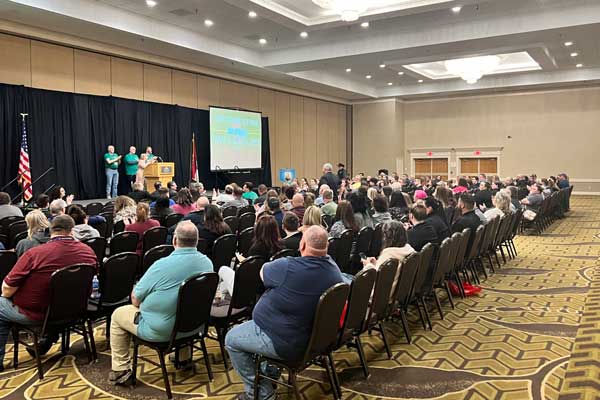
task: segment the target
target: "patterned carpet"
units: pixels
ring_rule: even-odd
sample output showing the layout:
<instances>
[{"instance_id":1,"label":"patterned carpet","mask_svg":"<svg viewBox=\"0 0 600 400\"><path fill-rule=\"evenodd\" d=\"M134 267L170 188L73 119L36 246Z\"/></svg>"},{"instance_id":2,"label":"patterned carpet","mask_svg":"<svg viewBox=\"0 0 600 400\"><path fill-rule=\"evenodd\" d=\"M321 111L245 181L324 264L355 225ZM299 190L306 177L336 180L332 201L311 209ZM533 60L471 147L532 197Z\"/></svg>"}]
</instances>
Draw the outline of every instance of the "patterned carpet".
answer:
<instances>
[{"instance_id":1,"label":"patterned carpet","mask_svg":"<svg viewBox=\"0 0 600 400\"><path fill-rule=\"evenodd\" d=\"M433 312L433 331L424 331L412 315L413 345L406 344L399 326L388 322L387 327L392 342L393 358L388 360L379 337L375 332L363 340L372 375L367 381L363 379L356 352L352 350L339 351L334 356L346 399L505 399L563 400L597 398L599 392L600 276L596 271L600 241L600 197L580 197L572 198L572 210L567 218L557 222L541 236L521 236L515 241L520 255L483 283L484 291L477 297L458 301L454 311L444 302L446 316L443 321ZM0 399L132 399L165 398L160 370L148 363L142 363L137 388L114 388L107 380L110 356L104 338L104 326L98 326L95 332L100 358L98 364L88 365L80 340L75 341L69 355L61 358L57 345L51 350L44 364L47 371L44 381L39 381L27 353L19 355L22 362L18 370L8 369L0 375ZM230 399L243 390L235 371L225 372L216 343L208 341L215 378L213 382L209 381L202 362L197 363L197 373L171 371L174 396L179 399ZM331 395L322 371L316 368L305 372L300 379L301 392L306 399L330 399ZM282 399L289 396L282 391Z\"/></svg>"}]
</instances>

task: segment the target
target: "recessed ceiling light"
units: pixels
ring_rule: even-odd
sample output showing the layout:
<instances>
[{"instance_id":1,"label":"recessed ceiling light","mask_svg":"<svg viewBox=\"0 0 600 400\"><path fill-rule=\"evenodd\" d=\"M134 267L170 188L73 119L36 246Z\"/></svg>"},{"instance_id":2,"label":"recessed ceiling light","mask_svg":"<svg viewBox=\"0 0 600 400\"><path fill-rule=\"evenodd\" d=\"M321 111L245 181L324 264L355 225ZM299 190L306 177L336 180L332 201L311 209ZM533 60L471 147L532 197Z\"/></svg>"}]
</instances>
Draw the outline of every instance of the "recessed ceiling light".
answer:
<instances>
[{"instance_id":1,"label":"recessed ceiling light","mask_svg":"<svg viewBox=\"0 0 600 400\"><path fill-rule=\"evenodd\" d=\"M571 41L568 41L564 43L564 46L569 47L573 45L575 43Z\"/></svg>"},{"instance_id":2,"label":"recessed ceiling light","mask_svg":"<svg viewBox=\"0 0 600 400\"><path fill-rule=\"evenodd\" d=\"M369 22L362 22L360 26L363 28L368 28L370 26Z\"/></svg>"},{"instance_id":3,"label":"recessed ceiling light","mask_svg":"<svg viewBox=\"0 0 600 400\"><path fill-rule=\"evenodd\" d=\"M577 69L578 68L582 68L583 66L583 64L579 63L581 64L576 64Z\"/></svg>"},{"instance_id":4,"label":"recessed ceiling light","mask_svg":"<svg viewBox=\"0 0 600 400\"><path fill-rule=\"evenodd\" d=\"M577 57L579 54L576 52L574 52L569 55L572 57Z\"/></svg>"},{"instance_id":5,"label":"recessed ceiling light","mask_svg":"<svg viewBox=\"0 0 600 400\"><path fill-rule=\"evenodd\" d=\"M370 75L366 75L365 77L366 79L370 79L373 77Z\"/></svg>"},{"instance_id":6,"label":"recessed ceiling light","mask_svg":"<svg viewBox=\"0 0 600 400\"><path fill-rule=\"evenodd\" d=\"M404 75L404 72L400 71L398 73L399 77L400 76Z\"/></svg>"},{"instance_id":7,"label":"recessed ceiling light","mask_svg":"<svg viewBox=\"0 0 600 400\"><path fill-rule=\"evenodd\" d=\"M146 3L148 7L152 7L151 8L156 6L157 5L157 1L153 0L146 0Z\"/></svg>"},{"instance_id":8,"label":"recessed ceiling light","mask_svg":"<svg viewBox=\"0 0 600 400\"><path fill-rule=\"evenodd\" d=\"M208 27L210 27L214 25L213 21L209 19L205 19L204 21L204 25Z\"/></svg>"},{"instance_id":9,"label":"recessed ceiling light","mask_svg":"<svg viewBox=\"0 0 600 400\"><path fill-rule=\"evenodd\" d=\"M253 11L250 11L248 14L249 17L251 18L255 18L257 17L257 13Z\"/></svg>"},{"instance_id":10,"label":"recessed ceiling light","mask_svg":"<svg viewBox=\"0 0 600 400\"><path fill-rule=\"evenodd\" d=\"M379 68L383 68L382 69L386 67L386 64L383 64L383 63L379 65Z\"/></svg>"},{"instance_id":11,"label":"recessed ceiling light","mask_svg":"<svg viewBox=\"0 0 600 400\"><path fill-rule=\"evenodd\" d=\"M309 37L308 36L308 33L304 31L300 33L300 37L305 38Z\"/></svg>"},{"instance_id":12,"label":"recessed ceiling light","mask_svg":"<svg viewBox=\"0 0 600 400\"><path fill-rule=\"evenodd\" d=\"M267 40L264 38L260 38L259 41L260 44L263 45L267 44Z\"/></svg>"},{"instance_id":13,"label":"recessed ceiling light","mask_svg":"<svg viewBox=\"0 0 600 400\"><path fill-rule=\"evenodd\" d=\"M388 82L387 84L388 86L392 86L394 84L392 82Z\"/></svg>"},{"instance_id":14,"label":"recessed ceiling light","mask_svg":"<svg viewBox=\"0 0 600 400\"><path fill-rule=\"evenodd\" d=\"M419 78L418 83L423 83L423 81L424 80L420 79Z\"/></svg>"},{"instance_id":15,"label":"recessed ceiling light","mask_svg":"<svg viewBox=\"0 0 600 400\"><path fill-rule=\"evenodd\" d=\"M451 9L453 13L459 13L461 11L462 7L460 6L456 6Z\"/></svg>"},{"instance_id":16,"label":"recessed ceiling light","mask_svg":"<svg viewBox=\"0 0 600 400\"><path fill-rule=\"evenodd\" d=\"M352 71L352 69L350 68L346 68L345 72L346 71L348 73Z\"/></svg>"}]
</instances>

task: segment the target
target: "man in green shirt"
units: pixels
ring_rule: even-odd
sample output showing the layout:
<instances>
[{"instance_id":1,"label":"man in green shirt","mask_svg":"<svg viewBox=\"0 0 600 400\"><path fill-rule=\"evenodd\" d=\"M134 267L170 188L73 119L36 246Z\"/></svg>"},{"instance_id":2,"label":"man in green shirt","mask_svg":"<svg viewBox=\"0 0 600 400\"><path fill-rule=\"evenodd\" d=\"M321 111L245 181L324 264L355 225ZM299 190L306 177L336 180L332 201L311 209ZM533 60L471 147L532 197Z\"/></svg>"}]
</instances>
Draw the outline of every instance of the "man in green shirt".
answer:
<instances>
[{"instance_id":1,"label":"man in green shirt","mask_svg":"<svg viewBox=\"0 0 600 400\"><path fill-rule=\"evenodd\" d=\"M324 215L335 217L335 216L337 209L337 205L333 200L333 191L330 189L325 189L322 195L324 204L321 208L321 213Z\"/></svg>"},{"instance_id":2,"label":"man in green shirt","mask_svg":"<svg viewBox=\"0 0 600 400\"><path fill-rule=\"evenodd\" d=\"M132 187L136 180L136 176L138 169L139 158L136 153L136 147L131 146L129 150L129 154L124 157L125 170L127 178L130 183Z\"/></svg>"},{"instance_id":3,"label":"man in green shirt","mask_svg":"<svg viewBox=\"0 0 600 400\"><path fill-rule=\"evenodd\" d=\"M122 157L115 153L115 149L113 145L109 145L107 151L104 156L104 161L107 181L106 184L106 195L108 200L112 197L117 197L117 192L119 177L118 168L121 158Z\"/></svg>"},{"instance_id":4,"label":"man in green shirt","mask_svg":"<svg viewBox=\"0 0 600 400\"><path fill-rule=\"evenodd\" d=\"M152 147L150 146L149 145L146 149L145 153L147 154L147 160L148 162L152 160L155 156L153 153Z\"/></svg>"},{"instance_id":5,"label":"man in green shirt","mask_svg":"<svg viewBox=\"0 0 600 400\"><path fill-rule=\"evenodd\" d=\"M242 196L245 199L249 201L249 204L254 204L254 200L258 198L258 195L252 190L253 188L253 183L251 182L245 182L243 186L243 190L244 192Z\"/></svg>"},{"instance_id":6,"label":"man in green shirt","mask_svg":"<svg viewBox=\"0 0 600 400\"><path fill-rule=\"evenodd\" d=\"M109 375L109 380L116 384L127 384L131 382L132 371L130 346L132 334L142 339L155 342L168 341L174 326L179 287L185 280L199 273L213 271L213 264L207 256L197 251L198 231L195 225L190 221L183 221L177 225L174 234L173 244L175 249L170 255L155 262L146 272L134 288L131 295L132 304L117 308L112 315L110 331L111 345L112 371Z\"/></svg>"}]
</instances>

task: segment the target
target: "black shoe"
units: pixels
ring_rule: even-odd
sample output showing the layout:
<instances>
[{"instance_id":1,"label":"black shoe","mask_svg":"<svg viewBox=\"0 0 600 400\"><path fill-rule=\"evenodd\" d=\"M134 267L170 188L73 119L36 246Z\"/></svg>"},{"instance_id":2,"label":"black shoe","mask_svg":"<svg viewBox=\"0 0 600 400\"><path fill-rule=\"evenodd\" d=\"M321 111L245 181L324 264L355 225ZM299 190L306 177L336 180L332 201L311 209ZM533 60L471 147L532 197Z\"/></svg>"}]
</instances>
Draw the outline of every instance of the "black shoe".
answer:
<instances>
[{"instance_id":1,"label":"black shoe","mask_svg":"<svg viewBox=\"0 0 600 400\"><path fill-rule=\"evenodd\" d=\"M40 338L38 342L38 353L40 357L44 356L51 348L56 340L55 338L47 336L43 336L45 337ZM31 357L35 359L35 352L33 348L31 348L27 347L26 350Z\"/></svg>"}]
</instances>

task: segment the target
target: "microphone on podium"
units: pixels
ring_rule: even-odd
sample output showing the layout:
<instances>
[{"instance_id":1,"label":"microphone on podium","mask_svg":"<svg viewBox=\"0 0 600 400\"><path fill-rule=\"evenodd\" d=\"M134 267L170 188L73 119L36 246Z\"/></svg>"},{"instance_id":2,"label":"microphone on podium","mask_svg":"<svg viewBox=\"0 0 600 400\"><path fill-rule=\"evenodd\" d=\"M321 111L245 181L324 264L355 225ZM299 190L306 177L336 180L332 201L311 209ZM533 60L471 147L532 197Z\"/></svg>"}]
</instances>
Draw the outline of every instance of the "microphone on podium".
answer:
<instances>
[{"instance_id":1,"label":"microphone on podium","mask_svg":"<svg viewBox=\"0 0 600 400\"><path fill-rule=\"evenodd\" d=\"M157 156L156 157L159 162L164 162L162 158L163 157Z\"/></svg>"}]
</instances>

